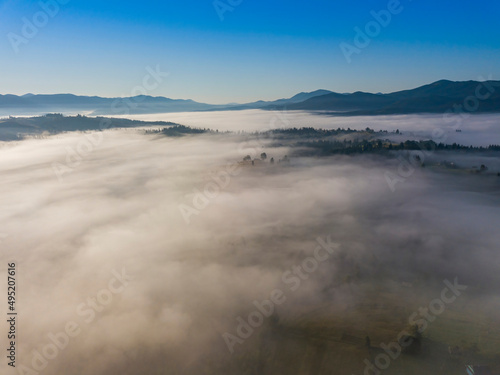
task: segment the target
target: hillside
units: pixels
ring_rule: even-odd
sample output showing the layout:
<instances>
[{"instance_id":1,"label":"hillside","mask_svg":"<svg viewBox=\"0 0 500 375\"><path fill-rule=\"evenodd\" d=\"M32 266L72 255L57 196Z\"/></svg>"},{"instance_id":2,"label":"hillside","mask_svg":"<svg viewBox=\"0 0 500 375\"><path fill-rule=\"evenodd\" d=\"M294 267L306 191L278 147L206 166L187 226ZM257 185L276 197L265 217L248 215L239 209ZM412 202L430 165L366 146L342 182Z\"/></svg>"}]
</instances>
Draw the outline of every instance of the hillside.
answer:
<instances>
[{"instance_id":1,"label":"hillside","mask_svg":"<svg viewBox=\"0 0 500 375\"><path fill-rule=\"evenodd\" d=\"M345 95L332 93L311 98L300 103L291 104L286 107L290 110L329 111L341 112L345 115L378 115L445 112L453 109L457 105L465 106L465 111L477 113L500 112L500 92L496 89L500 87L500 81L488 81L484 83L475 81L457 82L442 80L431 84L422 86L411 90L407 90L386 94L374 94L359 92ZM471 99L466 103L466 99Z\"/></svg>"},{"instance_id":2,"label":"hillside","mask_svg":"<svg viewBox=\"0 0 500 375\"><path fill-rule=\"evenodd\" d=\"M112 115L202 111L245 110L252 109L277 110L327 111L349 116L362 115L379 115L446 112L461 104L467 112L482 113L500 112L500 81L491 81L481 82L475 81L457 82L441 80L433 83L412 89L383 94L356 92L348 94L337 93L322 89L310 92L302 92L291 97L270 101L261 100L243 104L216 105L201 103L188 99L175 99L142 95L128 98L106 98L95 96L78 96L70 94L42 95L27 94L22 96L8 95L0 95L0 115L33 115L53 112L72 113L90 113L94 115Z\"/></svg>"}]
</instances>

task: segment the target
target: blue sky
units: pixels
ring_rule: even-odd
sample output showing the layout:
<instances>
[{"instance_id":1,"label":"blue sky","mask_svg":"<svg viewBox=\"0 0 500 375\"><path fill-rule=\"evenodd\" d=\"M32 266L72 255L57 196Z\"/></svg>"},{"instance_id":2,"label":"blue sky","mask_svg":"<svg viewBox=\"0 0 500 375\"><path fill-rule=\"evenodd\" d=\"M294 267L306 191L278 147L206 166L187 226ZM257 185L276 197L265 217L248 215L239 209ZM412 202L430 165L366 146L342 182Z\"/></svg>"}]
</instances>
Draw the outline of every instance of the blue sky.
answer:
<instances>
[{"instance_id":1,"label":"blue sky","mask_svg":"<svg viewBox=\"0 0 500 375\"><path fill-rule=\"evenodd\" d=\"M128 1L60 0L58 13L44 19L42 7L38 1L9 1L0 2L0 66L1 72L0 93L73 93L82 95L129 96L147 74L146 67L157 67L170 74L149 95L191 99L211 103L244 102L260 99L267 100L291 96L298 92L324 88L339 92L367 91L372 92L387 92L414 87L441 79L466 80L489 76L500 80L500 29L498 25L500 4L492 1L461 1L401 0L399 5L386 0L328 0L293 1L273 0L219 0L219 5L233 8L224 13L222 21L211 0L157 1ZM374 19L371 12L388 12L389 3L398 11L386 25L373 30L369 45L357 49L348 62L340 47L341 42L357 48L354 40L356 26L363 31ZM36 25L36 35L22 34L25 20Z\"/></svg>"}]
</instances>

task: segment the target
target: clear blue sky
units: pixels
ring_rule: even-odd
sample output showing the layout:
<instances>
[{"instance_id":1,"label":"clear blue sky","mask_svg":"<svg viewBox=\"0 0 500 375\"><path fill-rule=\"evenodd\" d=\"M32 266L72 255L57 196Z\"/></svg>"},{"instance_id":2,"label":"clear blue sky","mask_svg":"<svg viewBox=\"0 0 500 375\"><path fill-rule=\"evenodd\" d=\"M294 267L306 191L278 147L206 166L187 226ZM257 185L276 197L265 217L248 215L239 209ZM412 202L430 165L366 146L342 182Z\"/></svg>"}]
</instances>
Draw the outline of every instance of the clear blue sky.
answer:
<instances>
[{"instance_id":1,"label":"clear blue sky","mask_svg":"<svg viewBox=\"0 0 500 375\"><path fill-rule=\"evenodd\" d=\"M372 92L385 92L414 87L440 79L467 80L490 76L500 80L500 5L497 1L401 0L402 11L391 19L359 54L353 54L349 64L338 45L343 42L354 45L355 27L363 29L372 18L371 11L387 10L388 0L311 0L307 1L279 0L244 0L225 13L223 22L215 10L213 0L153 1L71 0L44 24L42 9L38 1L19 1L10 0L0 2L0 93L22 94L29 93L73 93L82 95L117 96L130 96L132 89L141 83L148 65L171 73L150 95L192 99L211 103L244 102L259 99L267 100L291 96L298 92L324 88L339 92L367 91ZM38 33L18 45L19 51L15 53L8 35L13 33L22 37L23 17L30 21L38 14ZM224 4L237 4L238 0L220 0Z\"/></svg>"}]
</instances>

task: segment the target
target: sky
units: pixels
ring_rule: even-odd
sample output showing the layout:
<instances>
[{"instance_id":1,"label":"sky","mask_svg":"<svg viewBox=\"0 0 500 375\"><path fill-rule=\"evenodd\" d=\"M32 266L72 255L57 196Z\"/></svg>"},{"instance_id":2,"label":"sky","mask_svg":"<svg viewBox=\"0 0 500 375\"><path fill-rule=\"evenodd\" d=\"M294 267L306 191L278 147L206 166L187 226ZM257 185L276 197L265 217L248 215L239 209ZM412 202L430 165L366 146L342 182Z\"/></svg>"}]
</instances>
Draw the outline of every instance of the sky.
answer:
<instances>
[{"instance_id":1,"label":"sky","mask_svg":"<svg viewBox=\"0 0 500 375\"><path fill-rule=\"evenodd\" d=\"M299 92L326 89L338 92L388 92L417 87L441 79L459 80L500 79L500 30L497 26L500 4L490 1L478 1L382 0L338 1L312 0L307 2L277 0L273 1L252 0L130 1L59 0L23 1L8 0L0 2L0 94L65 93L111 97L125 97L140 93L218 104L290 97ZM161 72L158 81L148 77L151 69ZM356 38L359 29L367 36Z\"/></svg>"}]
</instances>

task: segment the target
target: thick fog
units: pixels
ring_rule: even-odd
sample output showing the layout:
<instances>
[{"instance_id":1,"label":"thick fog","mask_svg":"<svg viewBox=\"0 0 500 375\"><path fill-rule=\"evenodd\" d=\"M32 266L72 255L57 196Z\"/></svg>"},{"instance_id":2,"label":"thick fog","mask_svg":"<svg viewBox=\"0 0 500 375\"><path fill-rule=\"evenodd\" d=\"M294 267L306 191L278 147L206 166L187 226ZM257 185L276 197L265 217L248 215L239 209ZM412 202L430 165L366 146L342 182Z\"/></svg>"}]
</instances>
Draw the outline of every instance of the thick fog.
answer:
<instances>
[{"instance_id":1,"label":"thick fog","mask_svg":"<svg viewBox=\"0 0 500 375\"><path fill-rule=\"evenodd\" d=\"M335 116L298 111L276 111L246 110L244 111L226 111L130 115L116 116L148 121L170 121L196 127L216 129L224 131L263 131L287 127L310 127L330 129L347 128L362 130L368 127L377 131L381 130L394 131L399 130L404 134L397 136L393 135L386 137L392 140L400 142L410 139L430 139L449 144L456 143L469 146L486 146L500 143L500 114L481 114L457 113L401 115L379 116L355 116L351 117Z\"/></svg>"},{"instance_id":2,"label":"thick fog","mask_svg":"<svg viewBox=\"0 0 500 375\"><path fill-rule=\"evenodd\" d=\"M75 133L5 144L0 148L2 263L17 263L19 325L18 357L21 373L66 374L239 374L250 364L237 362L259 344L255 341L274 318L291 325L307 312L328 304L332 314L342 314L346 307L364 300L368 286L386 291L405 282L425 279L418 302L428 303L442 288L442 281L457 279L474 290L466 298L476 306L474 312L496 320L500 260L498 220L500 178L492 176L458 175L417 168L391 189L387 181L387 172L396 173L401 164L395 159L366 156L313 159L292 157L290 163L277 162L292 151L237 136L206 135L171 138L143 134L140 130L114 130L101 133ZM421 117L408 116L395 119L355 119L314 117L315 126L394 129L419 128ZM248 340L229 345L223 334L237 335L238 317L245 318L256 309L254 301L269 300L272 295L281 302ZM227 129L265 129L274 113L260 112L250 122L268 118L253 128L231 111L232 123L216 114L203 124L193 115L185 124ZM320 251L323 261L310 264L303 280L289 272ZM262 151L268 155L265 163L237 165L247 153L257 159ZM56 353L49 347L59 332L73 332L68 342L61 338ZM412 296L400 296L410 307L408 311L419 306ZM421 131L430 131L437 120L428 116ZM177 114L159 118L176 122ZM353 367L363 369L362 362Z\"/></svg>"}]
</instances>

